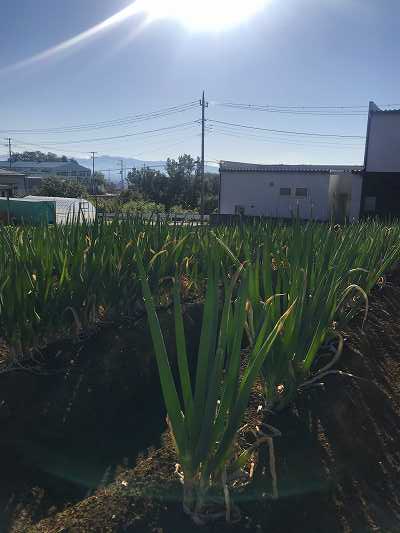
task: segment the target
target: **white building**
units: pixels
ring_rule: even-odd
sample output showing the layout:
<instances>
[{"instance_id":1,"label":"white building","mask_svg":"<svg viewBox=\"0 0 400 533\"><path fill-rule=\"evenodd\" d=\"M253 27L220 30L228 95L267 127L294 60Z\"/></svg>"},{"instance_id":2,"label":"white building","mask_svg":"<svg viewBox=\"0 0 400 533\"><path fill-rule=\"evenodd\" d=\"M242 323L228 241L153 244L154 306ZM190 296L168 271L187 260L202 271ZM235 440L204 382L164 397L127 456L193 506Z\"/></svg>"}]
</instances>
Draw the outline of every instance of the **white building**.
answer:
<instances>
[{"instance_id":1,"label":"white building","mask_svg":"<svg viewBox=\"0 0 400 533\"><path fill-rule=\"evenodd\" d=\"M223 161L220 165L220 191L219 214L228 215L240 214L252 216L265 216L281 218L290 218L297 215L302 219L329 220L332 215L338 221L348 220L357 220L360 213L362 182L361 166L348 167L342 166L298 165L263 165Z\"/></svg>"},{"instance_id":2,"label":"white building","mask_svg":"<svg viewBox=\"0 0 400 533\"><path fill-rule=\"evenodd\" d=\"M292 165L261 165L222 161L220 165L220 191L219 214L224 215L238 214L287 218L298 215L302 219L328 220L332 217L339 222L346 220L357 220L359 216L400 217L400 109L381 110L374 102L370 102L365 150L364 166Z\"/></svg>"}]
</instances>

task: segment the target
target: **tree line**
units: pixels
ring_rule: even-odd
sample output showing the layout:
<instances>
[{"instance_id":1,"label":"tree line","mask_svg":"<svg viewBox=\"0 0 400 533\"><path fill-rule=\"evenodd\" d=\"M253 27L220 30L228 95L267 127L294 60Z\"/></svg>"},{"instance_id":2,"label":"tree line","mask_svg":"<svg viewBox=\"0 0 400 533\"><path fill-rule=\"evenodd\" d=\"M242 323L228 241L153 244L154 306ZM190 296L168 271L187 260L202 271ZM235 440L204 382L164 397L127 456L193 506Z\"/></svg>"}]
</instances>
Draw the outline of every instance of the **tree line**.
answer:
<instances>
[{"instance_id":1,"label":"tree line","mask_svg":"<svg viewBox=\"0 0 400 533\"><path fill-rule=\"evenodd\" d=\"M140 199L147 200L163 206L168 213L175 206L179 206L184 210L200 211L201 206L201 163L199 158L195 159L186 153L176 160L168 158L165 167L165 171L157 170L147 167L132 170L127 177L128 189ZM206 173L204 183L204 207L206 213L212 213L218 206L219 179L217 174Z\"/></svg>"},{"instance_id":2,"label":"tree line","mask_svg":"<svg viewBox=\"0 0 400 533\"><path fill-rule=\"evenodd\" d=\"M201 162L199 158L194 159L190 154L183 154L176 159L168 158L164 170L147 167L131 170L126 177L127 188L121 191L116 184L106 179L102 173L98 172L88 178L80 178L76 180L72 178L48 177L43 179L37 194L44 196L79 198L108 193L114 193L114 201L102 204L106 210L116 210L125 208L125 210L141 210L149 206L153 209L165 212L184 211L200 212L201 206ZM219 178L217 174L206 173L204 181L204 207L205 213L211 213L218 208ZM50 152L46 153L38 152L32 152L14 153L15 161L58 161L62 162L73 161L65 156L58 156Z\"/></svg>"},{"instance_id":3,"label":"tree line","mask_svg":"<svg viewBox=\"0 0 400 533\"><path fill-rule=\"evenodd\" d=\"M11 161L14 162L20 161L39 162L70 162L75 160L64 155L60 156L51 152L46 153L39 151L26 151L22 152L13 152L11 156ZM8 157L8 162L10 159Z\"/></svg>"}]
</instances>

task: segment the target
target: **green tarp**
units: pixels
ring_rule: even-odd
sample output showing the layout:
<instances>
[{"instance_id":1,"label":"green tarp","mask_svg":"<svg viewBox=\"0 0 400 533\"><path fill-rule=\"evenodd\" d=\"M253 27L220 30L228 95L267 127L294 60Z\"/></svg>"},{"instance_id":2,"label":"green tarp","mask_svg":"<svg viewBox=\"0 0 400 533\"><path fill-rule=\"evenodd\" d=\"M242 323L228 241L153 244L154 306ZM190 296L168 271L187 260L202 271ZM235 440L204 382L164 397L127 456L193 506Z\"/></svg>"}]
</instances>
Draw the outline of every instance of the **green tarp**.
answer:
<instances>
[{"instance_id":1,"label":"green tarp","mask_svg":"<svg viewBox=\"0 0 400 533\"><path fill-rule=\"evenodd\" d=\"M47 223L55 223L55 202L41 202L25 201L21 199L10 198L8 201L6 198L0 198L0 220L4 222L9 222L36 224Z\"/></svg>"}]
</instances>

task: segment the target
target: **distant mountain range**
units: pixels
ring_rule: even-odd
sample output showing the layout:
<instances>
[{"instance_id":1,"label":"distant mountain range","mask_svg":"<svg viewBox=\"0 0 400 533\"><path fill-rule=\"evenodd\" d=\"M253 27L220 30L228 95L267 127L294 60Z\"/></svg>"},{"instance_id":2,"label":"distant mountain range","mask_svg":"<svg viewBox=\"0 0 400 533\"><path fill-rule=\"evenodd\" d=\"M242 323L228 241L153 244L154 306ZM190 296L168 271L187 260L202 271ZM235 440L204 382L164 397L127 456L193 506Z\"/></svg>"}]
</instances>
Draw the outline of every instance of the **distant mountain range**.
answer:
<instances>
[{"instance_id":1,"label":"distant mountain range","mask_svg":"<svg viewBox=\"0 0 400 533\"><path fill-rule=\"evenodd\" d=\"M124 176L126 176L127 172L133 168L142 168L145 166L159 170L165 170L165 161L149 161L123 157L111 156L104 155L95 158L95 170L103 172L105 176L113 181L119 181L121 178L120 174L121 166L121 161L123 162L123 166L125 171ZM92 169L92 161L89 157L84 159L76 159L78 163L88 168ZM218 173L218 166L206 165L205 168L205 172L214 173Z\"/></svg>"}]
</instances>

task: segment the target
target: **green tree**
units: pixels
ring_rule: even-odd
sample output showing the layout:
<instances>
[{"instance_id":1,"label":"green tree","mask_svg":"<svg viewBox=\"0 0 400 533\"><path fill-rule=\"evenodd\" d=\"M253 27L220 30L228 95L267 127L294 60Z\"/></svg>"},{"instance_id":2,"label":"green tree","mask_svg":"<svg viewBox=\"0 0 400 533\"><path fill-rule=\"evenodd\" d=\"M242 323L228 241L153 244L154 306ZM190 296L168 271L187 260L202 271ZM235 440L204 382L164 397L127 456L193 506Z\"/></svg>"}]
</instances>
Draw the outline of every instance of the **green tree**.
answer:
<instances>
[{"instance_id":1,"label":"green tree","mask_svg":"<svg viewBox=\"0 0 400 533\"><path fill-rule=\"evenodd\" d=\"M75 198L81 198L87 195L87 191L85 187L80 183L75 182L70 180L62 180L58 178L52 177L44 178L40 187L37 194L39 196L43 196Z\"/></svg>"},{"instance_id":2,"label":"green tree","mask_svg":"<svg viewBox=\"0 0 400 533\"><path fill-rule=\"evenodd\" d=\"M124 213L141 214L157 214L164 213L164 207L162 204L158 204L154 202L139 200L131 200L123 205L122 210Z\"/></svg>"},{"instance_id":3,"label":"green tree","mask_svg":"<svg viewBox=\"0 0 400 533\"><path fill-rule=\"evenodd\" d=\"M184 210L196 210L200 209L201 189L200 161L185 153L176 160L168 158L166 164L165 173L147 167L140 169L135 169L129 173L127 179L131 190L138 194L145 200L164 205L167 212L174 206L179 206ZM217 175L206 173L204 186L205 196L205 206L206 212L213 212L218 205L218 196L219 180Z\"/></svg>"},{"instance_id":4,"label":"green tree","mask_svg":"<svg viewBox=\"0 0 400 533\"><path fill-rule=\"evenodd\" d=\"M165 178L165 175L158 170L154 170L148 167L146 167L139 169L134 169L128 173L127 179L129 188L132 193L145 199L156 203L166 205L168 198L168 184Z\"/></svg>"},{"instance_id":5,"label":"green tree","mask_svg":"<svg viewBox=\"0 0 400 533\"><path fill-rule=\"evenodd\" d=\"M182 207L192 209L198 207L201 187L200 176L200 158L194 159L189 154L184 154L176 160L168 158L166 164L166 170L168 178L169 190L169 197L170 205L181 205Z\"/></svg>"},{"instance_id":6,"label":"green tree","mask_svg":"<svg viewBox=\"0 0 400 533\"><path fill-rule=\"evenodd\" d=\"M214 212L218 209L219 197L220 180L218 174L210 173L206 173L204 180L204 190L205 188L204 197L204 203L205 213L210 214Z\"/></svg>"},{"instance_id":7,"label":"green tree","mask_svg":"<svg viewBox=\"0 0 400 533\"><path fill-rule=\"evenodd\" d=\"M100 172L95 172L94 175L84 179L80 181L91 194L104 194L106 191L106 180L104 174Z\"/></svg>"},{"instance_id":8,"label":"green tree","mask_svg":"<svg viewBox=\"0 0 400 533\"><path fill-rule=\"evenodd\" d=\"M19 161L42 162L63 162L74 161L74 159L69 159L66 155L60 156L51 152L46 153L39 151L25 151L20 153L16 152L13 153L11 159L14 162Z\"/></svg>"},{"instance_id":9,"label":"green tree","mask_svg":"<svg viewBox=\"0 0 400 533\"><path fill-rule=\"evenodd\" d=\"M106 193L110 193L114 194L118 193L120 189L119 188L116 183L110 180L105 180L104 184L105 190Z\"/></svg>"}]
</instances>

